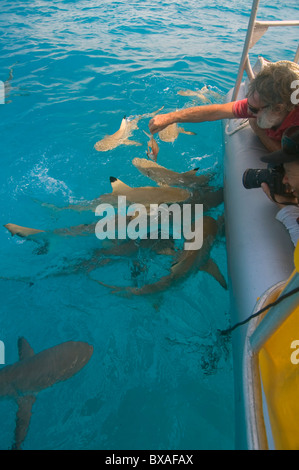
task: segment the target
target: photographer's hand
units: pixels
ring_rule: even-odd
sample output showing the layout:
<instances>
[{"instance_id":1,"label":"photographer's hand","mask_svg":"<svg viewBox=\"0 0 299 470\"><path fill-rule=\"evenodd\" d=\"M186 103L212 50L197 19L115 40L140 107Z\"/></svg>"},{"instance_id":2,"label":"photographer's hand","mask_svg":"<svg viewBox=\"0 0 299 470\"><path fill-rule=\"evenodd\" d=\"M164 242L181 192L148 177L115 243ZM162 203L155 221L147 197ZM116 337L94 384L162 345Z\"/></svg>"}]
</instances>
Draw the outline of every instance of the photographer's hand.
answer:
<instances>
[{"instance_id":1,"label":"photographer's hand","mask_svg":"<svg viewBox=\"0 0 299 470\"><path fill-rule=\"evenodd\" d=\"M297 205L299 200L295 197L289 196L291 197L287 197L275 194L275 201L272 197L271 194L270 189L267 183L262 183L261 186L264 192L272 202L273 202L280 208L282 208L291 203Z\"/></svg>"}]
</instances>

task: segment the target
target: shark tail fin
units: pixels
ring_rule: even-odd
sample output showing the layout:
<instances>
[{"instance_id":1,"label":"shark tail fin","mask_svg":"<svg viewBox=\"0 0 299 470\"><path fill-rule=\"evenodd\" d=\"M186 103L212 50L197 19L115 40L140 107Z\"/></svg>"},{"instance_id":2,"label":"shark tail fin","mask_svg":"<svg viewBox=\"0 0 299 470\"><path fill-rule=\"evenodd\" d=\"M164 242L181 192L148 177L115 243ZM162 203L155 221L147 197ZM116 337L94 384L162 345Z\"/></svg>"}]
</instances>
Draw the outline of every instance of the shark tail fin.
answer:
<instances>
[{"instance_id":1,"label":"shark tail fin","mask_svg":"<svg viewBox=\"0 0 299 470\"><path fill-rule=\"evenodd\" d=\"M122 192L120 191L131 189L131 187L127 185L117 178L116 178L112 176L110 177L110 181L112 188L112 192L115 193Z\"/></svg>"},{"instance_id":2,"label":"shark tail fin","mask_svg":"<svg viewBox=\"0 0 299 470\"><path fill-rule=\"evenodd\" d=\"M32 407L36 399L35 395L28 395L21 397L19 397L17 401L18 407L16 418L16 425L14 437L14 443L12 447L13 450L20 450L23 443L26 437L28 431L32 413ZM18 339L18 348L19 360L21 361L28 358L33 356L34 352L32 348L28 342L23 336Z\"/></svg>"},{"instance_id":3,"label":"shark tail fin","mask_svg":"<svg viewBox=\"0 0 299 470\"><path fill-rule=\"evenodd\" d=\"M110 289L111 293L120 295L126 297L130 297L128 296L132 295L131 290L131 288L124 287L120 286L114 286L110 285L98 280L94 279L93 278L89 276L89 278L100 285Z\"/></svg>"},{"instance_id":4,"label":"shark tail fin","mask_svg":"<svg viewBox=\"0 0 299 470\"><path fill-rule=\"evenodd\" d=\"M209 274L215 278L224 289L227 289L227 285L226 281L219 268L217 264L210 258L204 265L200 267L200 270L206 271Z\"/></svg>"},{"instance_id":5,"label":"shark tail fin","mask_svg":"<svg viewBox=\"0 0 299 470\"><path fill-rule=\"evenodd\" d=\"M15 432L14 443L12 447L13 450L20 450L21 446L25 439L28 431L32 413L32 407L36 399L35 395L27 395L18 399L18 409L16 419L16 425Z\"/></svg>"}]
</instances>

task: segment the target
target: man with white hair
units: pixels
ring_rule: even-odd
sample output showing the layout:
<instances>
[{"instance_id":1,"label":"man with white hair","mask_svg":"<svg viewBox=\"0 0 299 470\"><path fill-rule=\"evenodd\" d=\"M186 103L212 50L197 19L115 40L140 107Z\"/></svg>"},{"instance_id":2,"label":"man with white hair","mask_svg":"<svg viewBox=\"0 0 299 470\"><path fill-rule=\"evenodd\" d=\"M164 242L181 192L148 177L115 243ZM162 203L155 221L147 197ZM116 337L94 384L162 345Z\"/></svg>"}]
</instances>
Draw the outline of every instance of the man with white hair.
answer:
<instances>
[{"instance_id":1,"label":"man with white hair","mask_svg":"<svg viewBox=\"0 0 299 470\"><path fill-rule=\"evenodd\" d=\"M265 66L263 70L250 82L247 97L242 100L221 104L216 104L193 107L155 116L149 123L149 129L152 134L159 132L170 124L191 122L195 123L225 119L244 118L249 118L251 126L254 131L268 150L273 151L278 150L281 146L281 140L283 132L291 126L299 126L299 107L298 103L294 103L292 99L294 92L293 84L299 80L299 66L294 63L285 61L275 63L271 63Z\"/></svg>"}]
</instances>

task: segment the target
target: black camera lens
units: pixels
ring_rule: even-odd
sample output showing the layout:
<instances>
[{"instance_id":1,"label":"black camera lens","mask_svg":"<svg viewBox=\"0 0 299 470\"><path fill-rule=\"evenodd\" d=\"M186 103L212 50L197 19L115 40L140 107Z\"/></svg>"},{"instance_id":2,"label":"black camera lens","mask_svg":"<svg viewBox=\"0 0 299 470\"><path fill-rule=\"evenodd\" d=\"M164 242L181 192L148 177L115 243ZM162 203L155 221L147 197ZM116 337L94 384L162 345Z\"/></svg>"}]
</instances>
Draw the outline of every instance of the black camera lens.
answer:
<instances>
[{"instance_id":1,"label":"black camera lens","mask_svg":"<svg viewBox=\"0 0 299 470\"><path fill-rule=\"evenodd\" d=\"M264 182L268 183L270 179L270 171L267 169L248 169L244 172L243 177L243 184L246 189L259 188L263 182Z\"/></svg>"},{"instance_id":2,"label":"black camera lens","mask_svg":"<svg viewBox=\"0 0 299 470\"><path fill-rule=\"evenodd\" d=\"M268 169L248 169L244 172L242 180L243 184L246 189L260 188L262 183L267 183L270 189L271 194L284 195L290 195L287 186L283 184L284 170L282 165L274 166L268 165Z\"/></svg>"}]
</instances>

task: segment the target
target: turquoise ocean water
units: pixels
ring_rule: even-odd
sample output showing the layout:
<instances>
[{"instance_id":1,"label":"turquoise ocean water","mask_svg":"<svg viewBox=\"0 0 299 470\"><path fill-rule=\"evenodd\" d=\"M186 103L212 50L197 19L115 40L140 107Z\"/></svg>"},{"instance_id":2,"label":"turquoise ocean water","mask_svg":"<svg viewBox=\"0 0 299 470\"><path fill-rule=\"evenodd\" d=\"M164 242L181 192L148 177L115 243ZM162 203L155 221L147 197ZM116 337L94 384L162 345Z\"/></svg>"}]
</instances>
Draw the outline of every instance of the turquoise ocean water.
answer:
<instances>
[{"instance_id":1,"label":"turquoise ocean water","mask_svg":"<svg viewBox=\"0 0 299 470\"><path fill-rule=\"evenodd\" d=\"M133 138L144 144L139 147L123 146L105 153L95 152L94 143L117 130L123 117L153 112L163 106L166 112L199 103L196 98L177 95L181 89L201 89L205 84L222 96L234 85L251 6L247 0L200 1L83 1L0 1L0 80L6 81L6 105L0 105L1 167L1 222L49 230L94 221L93 215L53 210L41 204L45 202L61 206L94 198L111 191L109 177L114 175L133 187L152 184L131 164L133 157L145 157L147 139L142 131L148 129L148 119L141 120ZM132 257L120 257L101 264L89 274L84 267L101 243L94 236L69 238L52 237L46 250L33 243L11 236L3 227L0 231L1 281L0 340L5 344L5 364L18 361L17 338L23 335L37 352L68 340L86 341L94 346L94 353L87 366L75 376L38 394L23 449L234 449L234 399L230 342L220 344L216 334L217 328L227 328L230 322L228 293L207 273L200 271L158 296L121 298L93 279L117 285L152 282L167 273L171 262L168 256L156 256L146 251L138 254L139 270L136 279ZM176 171L185 171L200 166L200 173L214 171L217 185L222 186L223 152L221 122L186 125L196 136L180 135L174 144L160 142L159 163ZM288 30L278 34L276 30L261 41L262 54L271 60L292 59L296 46L296 32ZM12 446L17 404L5 398L0 401L0 449L8 449ZM261 2L260 16L264 19L293 19L298 9L297 0L290 0L287 7L278 0ZM213 247L212 254L226 278L225 237L220 237ZM211 212L216 217L224 211L222 205Z\"/></svg>"}]
</instances>

